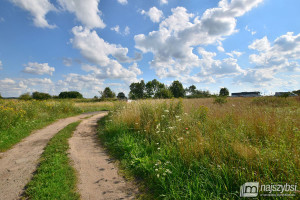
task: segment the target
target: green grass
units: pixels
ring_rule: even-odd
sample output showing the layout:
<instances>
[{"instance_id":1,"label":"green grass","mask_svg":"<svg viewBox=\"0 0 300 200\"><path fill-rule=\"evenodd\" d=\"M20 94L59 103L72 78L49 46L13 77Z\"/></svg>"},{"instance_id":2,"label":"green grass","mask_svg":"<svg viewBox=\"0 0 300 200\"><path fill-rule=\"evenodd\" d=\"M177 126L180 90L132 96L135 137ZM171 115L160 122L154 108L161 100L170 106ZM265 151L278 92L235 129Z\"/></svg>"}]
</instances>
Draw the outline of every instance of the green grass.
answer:
<instances>
[{"instance_id":1,"label":"green grass","mask_svg":"<svg viewBox=\"0 0 300 200\"><path fill-rule=\"evenodd\" d=\"M48 144L45 149L41 157L41 161L39 166L31 181L27 184L25 194L26 198L40 200L47 199L74 200L79 199L79 195L76 192L76 175L74 169L69 165L70 161L67 155L67 151L69 147L68 143L68 139L72 136L73 131L75 130L79 123L80 122L76 122L69 125L62 130L53 137Z\"/></svg>"},{"instance_id":2,"label":"green grass","mask_svg":"<svg viewBox=\"0 0 300 200\"><path fill-rule=\"evenodd\" d=\"M264 102L257 104L253 102L252 98L228 98L228 102L223 105L214 104L212 99L201 99L162 101L141 101L125 105L116 106L109 116L100 122L99 135L100 139L112 156L118 159L122 168L144 184L143 191L149 199L239 199L239 187L246 182L258 181L260 184L281 183L295 184L300 182L299 160L300 141L300 105L296 98L287 98L288 104L280 104L274 107L274 103ZM278 197L271 197L268 199L285 199ZM282 102L281 98L275 101Z\"/></svg>"},{"instance_id":3,"label":"green grass","mask_svg":"<svg viewBox=\"0 0 300 200\"><path fill-rule=\"evenodd\" d=\"M33 131L41 128L54 122L55 120L80 114L86 112L98 111L103 110L109 110L111 106L110 103L79 103L75 104L72 100L57 100L39 101L33 100L29 101L11 100L0 100L0 153L7 150L27 136Z\"/></svg>"}]
</instances>

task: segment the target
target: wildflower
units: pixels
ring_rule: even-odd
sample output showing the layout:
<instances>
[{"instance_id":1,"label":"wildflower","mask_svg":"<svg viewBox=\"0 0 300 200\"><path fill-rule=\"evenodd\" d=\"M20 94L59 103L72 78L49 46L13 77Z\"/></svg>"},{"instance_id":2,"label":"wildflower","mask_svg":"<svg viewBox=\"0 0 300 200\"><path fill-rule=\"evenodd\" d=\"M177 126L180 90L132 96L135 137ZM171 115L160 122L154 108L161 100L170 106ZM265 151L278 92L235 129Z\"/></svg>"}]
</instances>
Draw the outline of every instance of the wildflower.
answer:
<instances>
[{"instance_id":1,"label":"wildflower","mask_svg":"<svg viewBox=\"0 0 300 200\"><path fill-rule=\"evenodd\" d=\"M169 110L164 110L164 112L169 113Z\"/></svg>"},{"instance_id":2,"label":"wildflower","mask_svg":"<svg viewBox=\"0 0 300 200\"><path fill-rule=\"evenodd\" d=\"M188 128L185 128L185 130L188 130Z\"/></svg>"},{"instance_id":3,"label":"wildflower","mask_svg":"<svg viewBox=\"0 0 300 200\"><path fill-rule=\"evenodd\" d=\"M159 131L155 132L157 133L161 132Z\"/></svg>"},{"instance_id":4,"label":"wildflower","mask_svg":"<svg viewBox=\"0 0 300 200\"><path fill-rule=\"evenodd\" d=\"M157 175L158 179L160 176L158 173Z\"/></svg>"},{"instance_id":5,"label":"wildflower","mask_svg":"<svg viewBox=\"0 0 300 200\"><path fill-rule=\"evenodd\" d=\"M166 117L164 116L166 115L162 115L162 118Z\"/></svg>"},{"instance_id":6,"label":"wildflower","mask_svg":"<svg viewBox=\"0 0 300 200\"><path fill-rule=\"evenodd\" d=\"M181 137L177 139L179 141L184 139L185 138Z\"/></svg>"},{"instance_id":7,"label":"wildflower","mask_svg":"<svg viewBox=\"0 0 300 200\"><path fill-rule=\"evenodd\" d=\"M158 150L160 150L159 146L157 149Z\"/></svg>"},{"instance_id":8,"label":"wildflower","mask_svg":"<svg viewBox=\"0 0 300 200\"><path fill-rule=\"evenodd\" d=\"M158 171L158 169L155 169L155 171Z\"/></svg>"},{"instance_id":9,"label":"wildflower","mask_svg":"<svg viewBox=\"0 0 300 200\"><path fill-rule=\"evenodd\" d=\"M172 172L168 169L166 169L166 173L167 173L171 174Z\"/></svg>"},{"instance_id":10,"label":"wildflower","mask_svg":"<svg viewBox=\"0 0 300 200\"><path fill-rule=\"evenodd\" d=\"M181 116L175 116L175 118L179 118Z\"/></svg>"},{"instance_id":11,"label":"wildflower","mask_svg":"<svg viewBox=\"0 0 300 200\"><path fill-rule=\"evenodd\" d=\"M158 145L159 145L159 143L155 143Z\"/></svg>"}]
</instances>

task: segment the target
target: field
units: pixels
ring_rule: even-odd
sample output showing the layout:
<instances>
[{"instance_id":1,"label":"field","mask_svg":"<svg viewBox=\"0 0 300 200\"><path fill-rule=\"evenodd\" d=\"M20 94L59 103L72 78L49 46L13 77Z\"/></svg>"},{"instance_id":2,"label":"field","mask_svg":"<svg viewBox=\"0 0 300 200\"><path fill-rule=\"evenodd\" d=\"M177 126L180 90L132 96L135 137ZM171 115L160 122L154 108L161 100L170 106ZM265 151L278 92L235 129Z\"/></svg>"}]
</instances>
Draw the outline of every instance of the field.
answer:
<instances>
[{"instance_id":1,"label":"field","mask_svg":"<svg viewBox=\"0 0 300 200\"><path fill-rule=\"evenodd\" d=\"M60 118L64 118L69 116L76 115L81 113L102 110L108 110L113 105L110 103L100 102L94 103L86 102L88 103L81 102L77 102L74 100L57 100L39 101L33 100L29 101L13 100L0 100L0 152L4 151L8 149L25 137L29 135L32 131L43 127L51 123Z\"/></svg>"},{"instance_id":2,"label":"field","mask_svg":"<svg viewBox=\"0 0 300 200\"><path fill-rule=\"evenodd\" d=\"M134 176L144 187L145 194L141 199L238 199L240 194L240 186L246 182L257 181L261 184L282 183L294 184L299 183L300 173L299 151L300 147L300 103L299 98L289 98L261 97L259 98L229 98L227 103L221 104L214 103L214 99L147 100L134 102L127 104L119 104L106 119L100 122L99 135L100 139L112 155L120 161L120 165L129 176Z\"/></svg>"},{"instance_id":3,"label":"field","mask_svg":"<svg viewBox=\"0 0 300 200\"><path fill-rule=\"evenodd\" d=\"M260 97L258 98L229 98L217 101L213 98L191 99L147 100L134 101L130 103L122 102L97 102L69 100L30 101L8 100L0 100L0 152L8 149L30 134L34 130L44 127L58 119L86 112L101 110L110 110L110 114L99 122L98 133L100 142L106 148L111 156L118 160L119 166L127 177L135 180L140 187L141 195L139 199L238 199L240 194L240 186L246 182L258 182L262 184L297 184L300 180L300 142L300 97L281 98L277 97ZM38 199L48 195L56 187L60 184L65 184L64 180L71 181L70 186L64 194L73 199L78 199L78 194L74 193L75 175L70 167L65 152L68 148L66 141L77 124L73 124L66 132L58 133L48 145L41 159L42 163L38 169L37 174L27 188L27 195ZM53 170L60 174L58 169L67 170L71 177L60 178L63 176L53 177L54 183L50 182L44 177L51 176ZM49 182L48 187L43 187L41 182ZM52 194L58 198L60 192ZM38 184L43 188L36 191ZM62 163L56 162L61 157Z\"/></svg>"}]
</instances>

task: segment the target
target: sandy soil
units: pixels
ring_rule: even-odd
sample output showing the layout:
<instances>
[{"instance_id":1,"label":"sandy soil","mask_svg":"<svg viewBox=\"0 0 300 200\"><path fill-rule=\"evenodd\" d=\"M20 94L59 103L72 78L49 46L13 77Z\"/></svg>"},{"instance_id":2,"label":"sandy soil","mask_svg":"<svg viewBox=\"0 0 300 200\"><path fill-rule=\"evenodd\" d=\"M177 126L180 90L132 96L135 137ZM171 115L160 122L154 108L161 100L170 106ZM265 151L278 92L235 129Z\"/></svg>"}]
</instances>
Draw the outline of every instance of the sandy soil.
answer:
<instances>
[{"instance_id":1,"label":"sandy soil","mask_svg":"<svg viewBox=\"0 0 300 200\"><path fill-rule=\"evenodd\" d=\"M74 133L73 137L69 141L70 146L69 155L78 174L78 190L83 200L104 200L127 199L133 199L138 190L130 183L125 181L123 177L119 175L116 167L112 160L108 156L104 149L100 146L96 133L97 121L106 114L100 114L92 117L81 122Z\"/></svg>"},{"instance_id":2,"label":"sandy soil","mask_svg":"<svg viewBox=\"0 0 300 200\"><path fill-rule=\"evenodd\" d=\"M17 144L11 149L3 153L0 153L0 200L10 200L19 199L22 193L25 186L29 181L32 177L33 172L35 171L38 164L38 160L49 140L59 131L69 124L85 118L100 113L96 112L90 113L82 114L78 116L62 119L40 130L36 131L32 134Z\"/></svg>"}]
</instances>

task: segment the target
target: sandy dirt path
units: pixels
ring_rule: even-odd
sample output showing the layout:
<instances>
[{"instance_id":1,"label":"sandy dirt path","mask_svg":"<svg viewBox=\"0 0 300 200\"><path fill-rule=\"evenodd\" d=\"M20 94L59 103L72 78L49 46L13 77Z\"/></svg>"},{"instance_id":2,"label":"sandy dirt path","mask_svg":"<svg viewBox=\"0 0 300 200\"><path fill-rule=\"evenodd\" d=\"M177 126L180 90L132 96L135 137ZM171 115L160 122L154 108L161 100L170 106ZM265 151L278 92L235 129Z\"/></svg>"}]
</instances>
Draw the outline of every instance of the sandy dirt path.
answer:
<instances>
[{"instance_id":1,"label":"sandy dirt path","mask_svg":"<svg viewBox=\"0 0 300 200\"><path fill-rule=\"evenodd\" d=\"M101 146L98 138L96 129L98 120L106 114L100 114L92 117L81 122L74 133L72 138L70 138L69 143L70 144L69 155L78 174L78 190L83 200L100 200L133 199L138 190L130 182L126 182L123 177L119 175L115 165Z\"/></svg>"},{"instance_id":2,"label":"sandy dirt path","mask_svg":"<svg viewBox=\"0 0 300 200\"><path fill-rule=\"evenodd\" d=\"M38 130L33 133L14 146L13 148L3 153L0 153L0 200L12 200L19 199L21 194L24 192L23 190L25 186L31 179L34 171L35 171L42 153L49 140L58 132L62 129L69 124L88 117L101 113L102 112L93 112L58 120L58 121L40 130Z\"/></svg>"}]
</instances>

